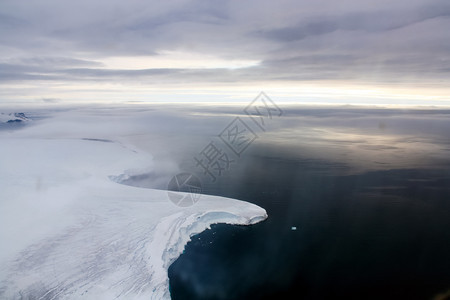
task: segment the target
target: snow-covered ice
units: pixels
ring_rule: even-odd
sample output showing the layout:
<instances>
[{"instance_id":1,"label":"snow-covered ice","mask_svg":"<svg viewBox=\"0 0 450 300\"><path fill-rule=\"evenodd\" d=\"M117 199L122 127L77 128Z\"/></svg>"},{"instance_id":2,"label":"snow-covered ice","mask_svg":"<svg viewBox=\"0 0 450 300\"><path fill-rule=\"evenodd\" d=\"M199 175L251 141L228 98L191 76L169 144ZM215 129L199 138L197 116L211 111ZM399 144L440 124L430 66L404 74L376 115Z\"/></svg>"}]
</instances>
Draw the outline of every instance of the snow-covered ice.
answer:
<instances>
[{"instance_id":1,"label":"snow-covered ice","mask_svg":"<svg viewBox=\"0 0 450 300\"><path fill-rule=\"evenodd\" d=\"M267 217L265 210L251 203L220 197L203 195L195 205L187 208L176 207L169 199L166 191L140 188L115 183L108 178L155 164L153 157L146 151L135 146L126 137L137 130L121 115L97 114L92 111L77 110L57 113L52 117L15 131L0 131L0 299L170 299L167 270L170 265L181 253L192 235L199 233L215 223L241 224L245 225L257 223Z\"/></svg>"},{"instance_id":2,"label":"snow-covered ice","mask_svg":"<svg viewBox=\"0 0 450 300\"><path fill-rule=\"evenodd\" d=\"M23 113L0 113L0 123L4 123L21 122L27 122L31 120Z\"/></svg>"}]
</instances>

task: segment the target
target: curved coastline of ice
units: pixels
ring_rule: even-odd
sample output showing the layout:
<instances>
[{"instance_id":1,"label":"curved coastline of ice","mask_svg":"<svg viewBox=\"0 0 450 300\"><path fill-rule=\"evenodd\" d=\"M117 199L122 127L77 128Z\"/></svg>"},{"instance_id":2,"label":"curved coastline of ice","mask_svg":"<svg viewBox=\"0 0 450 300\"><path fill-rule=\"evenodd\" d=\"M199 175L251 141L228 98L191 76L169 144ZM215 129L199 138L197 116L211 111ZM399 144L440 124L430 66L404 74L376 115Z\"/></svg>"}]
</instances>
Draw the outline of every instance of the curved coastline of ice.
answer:
<instances>
[{"instance_id":1,"label":"curved coastline of ice","mask_svg":"<svg viewBox=\"0 0 450 300\"><path fill-rule=\"evenodd\" d=\"M222 197L203 195L195 205L187 208L180 208L170 202L166 191L132 187L111 182L107 177L112 174L119 174L128 168L137 168L152 159L150 155L118 142L105 143L64 131L58 135L58 127L46 128L51 122L40 127L34 126L18 132L0 132L0 247L0 299L170 299L167 270L170 265L183 251L191 236L201 232L215 223L250 225L263 220L267 217L266 211L254 204Z\"/></svg>"}]
</instances>

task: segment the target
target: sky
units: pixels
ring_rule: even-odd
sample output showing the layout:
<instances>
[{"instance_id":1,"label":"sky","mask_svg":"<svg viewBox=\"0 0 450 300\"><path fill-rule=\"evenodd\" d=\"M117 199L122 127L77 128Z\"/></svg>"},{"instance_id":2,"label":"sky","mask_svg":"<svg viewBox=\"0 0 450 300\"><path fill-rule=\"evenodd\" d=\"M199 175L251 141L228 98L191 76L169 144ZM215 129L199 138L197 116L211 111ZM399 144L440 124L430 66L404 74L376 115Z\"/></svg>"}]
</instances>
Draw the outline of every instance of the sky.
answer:
<instances>
[{"instance_id":1,"label":"sky","mask_svg":"<svg viewBox=\"0 0 450 300\"><path fill-rule=\"evenodd\" d=\"M0 103L18 103L121 102L129 103L154 102L250 102L261 90L280 102L303 103L331 103L385 105L450 105L450 2L446 0L345 0L247 1L189 0L157 1L82 0L76 1L38 0L34 1L0 0Z\"/></svg>"}]
</instances>

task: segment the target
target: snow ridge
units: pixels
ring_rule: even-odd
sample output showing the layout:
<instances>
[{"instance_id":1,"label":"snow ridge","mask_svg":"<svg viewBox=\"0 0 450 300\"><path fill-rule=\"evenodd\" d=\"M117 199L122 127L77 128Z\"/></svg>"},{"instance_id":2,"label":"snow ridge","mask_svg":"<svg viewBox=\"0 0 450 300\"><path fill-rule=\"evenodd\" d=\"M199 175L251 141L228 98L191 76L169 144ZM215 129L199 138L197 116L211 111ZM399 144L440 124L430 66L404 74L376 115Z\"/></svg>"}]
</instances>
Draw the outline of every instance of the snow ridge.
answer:
<instances>
[{"instance_id":1,"label":"snow ridge","mask_svg":"<svg viewBox=\"0 0 450 300\"><path fill-rule=\"evenodd\" d=\"M169 284L167 271L170 265L183 251L190 238L217 223L248 225L267 219L267 211L253 204L223 197L203 195L195 205L185 208L178 207L169 200L167 191L133 187L113 182L108 178L113 174L122 174L151 164L153 156L111 134L111 124L103 122L109 118L99 118L90 124L91 118L84 115L65 115L42 121L15 132L0 131L0 246L0 299L170 299Z\"/></svg>"},{"instance_id":2,"label":"snow ridge","mask_svg":"<svg viewBox=\"0 0 450 300\"><path fill-rule=\"evenodd\" d=\"M23 113L0 113L0 123L16 123L27 122L31 120Z\"/></svg>"}]
</instances>

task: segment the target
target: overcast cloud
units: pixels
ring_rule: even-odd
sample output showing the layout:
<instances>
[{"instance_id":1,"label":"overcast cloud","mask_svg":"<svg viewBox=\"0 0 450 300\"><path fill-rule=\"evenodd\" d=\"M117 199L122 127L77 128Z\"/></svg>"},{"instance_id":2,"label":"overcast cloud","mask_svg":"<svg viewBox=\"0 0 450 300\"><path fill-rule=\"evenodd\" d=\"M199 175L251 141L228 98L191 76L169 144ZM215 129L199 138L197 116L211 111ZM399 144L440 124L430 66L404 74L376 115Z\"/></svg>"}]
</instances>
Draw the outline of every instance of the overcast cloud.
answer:
<instances>
[{"instance_id":1,"label":"overcast cloud","mask_svg":"<svg viewBox=\"0 0 450 300\"><path fill-rule=\"evenodd\" d=\"M116 1L53 1L47 0L31 1L1 0L0 5L0 80L2 101L26 94L21 86L32 87L34 98L57 98L62 94L61 85L77 86L91 91L95 98L95 83L130 86L138 82L143 85L157 87L163 84L184 88L191 85L208 87L222 85L261 85L261 90L270 82L280 86L310 82L335 81L341 84L396 85L406 88L419 86L446 89L450 78L450 4L448 0L370 1L353 0L285 1Z\"/></svg>"}]
</instances>

